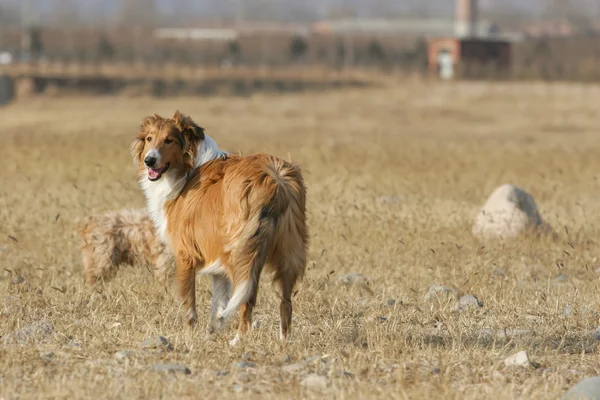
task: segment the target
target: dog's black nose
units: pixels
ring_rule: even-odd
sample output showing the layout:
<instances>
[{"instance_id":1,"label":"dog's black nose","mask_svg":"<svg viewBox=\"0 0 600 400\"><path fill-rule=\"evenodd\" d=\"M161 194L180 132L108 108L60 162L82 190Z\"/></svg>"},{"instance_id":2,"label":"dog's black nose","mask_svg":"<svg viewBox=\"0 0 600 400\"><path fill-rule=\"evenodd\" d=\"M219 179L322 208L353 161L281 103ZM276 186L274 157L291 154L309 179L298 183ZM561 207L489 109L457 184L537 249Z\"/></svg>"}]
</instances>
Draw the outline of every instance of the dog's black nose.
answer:
<instances>
[{"instance_id":1,"label":"dog's black nose","mask_svg":"<svg viewBox=\"0 0 600 400\"><path fill-rule=\"evenodd\" d=\"M146 156L144 160L145 165L151 168L155 165L156 161L156 157L150 156Z\"/></svg>"}]
</instances>

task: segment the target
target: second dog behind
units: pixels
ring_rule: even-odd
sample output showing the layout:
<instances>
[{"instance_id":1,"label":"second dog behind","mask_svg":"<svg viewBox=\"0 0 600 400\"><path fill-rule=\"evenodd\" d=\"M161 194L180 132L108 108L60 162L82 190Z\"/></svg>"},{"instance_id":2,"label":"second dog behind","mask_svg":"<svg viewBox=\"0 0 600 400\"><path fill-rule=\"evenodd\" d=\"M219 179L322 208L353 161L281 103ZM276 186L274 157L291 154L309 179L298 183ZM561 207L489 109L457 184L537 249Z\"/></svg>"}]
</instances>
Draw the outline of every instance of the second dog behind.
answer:
<instances>
[{"instance_id":1,"label":"second dog behind","mask_svg":"<svg viewBox=\"0 0 600 400\"><path fill-rule=\"evenodd\" d=\"M76 219L76 231L82 242L81 247L83 265L86 284L91 286L99 280L109 280L115 275L120 264L135 265L141 265L150 269L156 277L164 279L175 272L174 262L171 252L156 236L152 221L145 209L125 209Z\"/></svg>"}]
</instances>

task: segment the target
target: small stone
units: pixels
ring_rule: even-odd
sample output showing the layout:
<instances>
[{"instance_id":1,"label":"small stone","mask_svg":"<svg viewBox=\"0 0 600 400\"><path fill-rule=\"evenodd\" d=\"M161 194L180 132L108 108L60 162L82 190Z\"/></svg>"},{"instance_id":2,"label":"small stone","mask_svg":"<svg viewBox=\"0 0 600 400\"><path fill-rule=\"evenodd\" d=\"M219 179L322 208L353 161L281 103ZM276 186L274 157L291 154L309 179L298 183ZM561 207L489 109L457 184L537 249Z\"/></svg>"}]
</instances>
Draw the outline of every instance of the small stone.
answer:
<instances>
[{"instance_id":1,"label":"small stone","mask_svg":"<svg viewBox=\"0 0 600 400\"><path fill-rule=\"evenodd\" d=\"M600 340L600 327L598 327L593 333L593 335L594 339L599 340Z\"/></svg>"},{"instance_id":2,"label":"small stone","mask_svg":"<svg viewBox=\"0 0 600 400\"><path fill-rule=\"evenodd\" d=\"M510 356L504 360L505 365L508 366L530 366L531 362L528 355L526 351L521 351L517 353Z\"/></svg>"},{"instance_id":3,"label":"small stone","mask_svg":"<svg viewBox=\"0 0 600 400\"><path fill-rule=\"evenodd\" d=\"M432 370L432 374L437 375L441 374L441 372L440 368L436 367L433 367Z\"/></svg>"},{"instance_id":4,"label":"small stone","mask_svg":"<svg viewBox=\"0 0 600 400\"><path fill-rule=\"evenodd\" d=\"M458 292L454 288L447 286L436 284L430 286L424 298L425 301L432 301L437 299L441 299L456 298Z\"/></svg>"},{"instance_id":5,"label":"small stone","mask_svg":"<svg viewBox=\"0 0 600 400\"><path fill-rule=\"evenodd\" d=\"M558 283L562 283L567 282L569 278L568 275L562 274L560 274L554 278L554 282Z\"/></svg>"},{"instance_id":6,"label":"small stone","mask_svg":"<svg viewBox=\"0 0 600 400\"><path fill-rule=\"evenodd\" d=\"M382 323L387 322L388 318L385 316L379 316L378 315L377 320Z\"/></svg>"},{"instance_id":7,"label":"small stone","mask_svg":"<svg viewBox=\"0 0 600 400\"><path fill-rule=\"evenodd\" d=\"M563 308L562 315L565 317L571 317L574 315L574 311L572 306L569 304L567 304L564 309Z\"/></svg>"},{"instance_id":8,"label":"small stone","mask_svg":"<svg viewBox=\"0 0 600 400\"><path fill-rule=\"evenodd\" d=\"M70 342L65 346L67 346L75 350L81 350L82 348L83 347L81 343L75 342Z\"/></svg>"},{"instance_id":9,"label":"small stone","mask_svg":"<svg viewBox=\"0 0 600 400\"><path fill-rule=\"evenodd\" d=\"M328 379L324 376L319 375L315 374L309 374L301 381L301 385L309 388L318 389L322 389L326 388L328 383Z\"/></svg>"},{"instance_id":10,"label":"small stone","mask_svg":"<svg viewBox=\"0 0 600 400\"><path fill-rule=\"evenodd\" d=\"M98 292L94 292L90 298L90 303L92 303L98 301L106 301L107 299L106 295L103 294Z\"/></svg>"},{"instance_id":11,"label":"small stone","mask_svg":"<svg viewBox=\"0 0 600 400\"><path fill-rule=\"evenodd\" d=\"M169 343L168 339L162 336L155 336L157 337L145 339L140 346L145 349L157 349L169 351L173 350L173 346Z\"/></svg>"},{"instance_id":12,"label":"small stone","mask_svg":"<svg viewBox=\"0 0 600 400\"><path fill-rule=\"evenodd\" d=\"M600 376L593 377L589 377L584 379L579 382L568 391L562 398L562 400L581 400L585 399L592 400L600 400Z\"/></svg>"},{"instance_id":13,"label":"small stone","mask_svg":"<svg viewBox=\"0 0 600 400\"><path fill-rule=\"evenodd\" d=\"M254 320L252 323L252 328L255 329L256 329L260 328L261 324L262 323L258 320Z\"/></svg>"},{"instance_id":14,"label":"small stone","mask_svg":"<svg viewBox=\"0 0 600 400\"><path fill-rule=\"evenodd\" d=\"M40 355L41 359L48 363L52 361L54 356L54 353L52 352L45 352Z\"/></svg>"},{"instance_id":15,"label":"small stone","mask_svg":"<svg viewBox=\"0 0 600 400\"><path fill-rule=\"evenodd\" d=\"M18 275L14 277L11 282L15 285L18 285L25 282L25 278L19 275Z\"/></svg>"},{"instance_id":16,"label":"small stone","mask_svg":"<svg viewBox=\"0 0 600 400\"><path fill-rule=\"evenodd\" d=\"M54 330L54 325L47 321L39 321L14 332L6 337L4 341L9 341L13 340L22 345L32 342L36 342L43 341L49 338L53 334Z\"/></svg>"},{"instance_id":17,"label":"small stone","mask_svg":"<svg viewBox=\"0 0 600 400\"><path fill-rule=\"evenodd\" d=\"M238 369L255 368L256 366L254 363L245 361L241 361L235 364Z\"/></svg>"},{"instance_id":18,"label":"small stone","mask_svg":"<svg viewBox=\"0 0 600 400\"><path fill-rule=\"evenodd\" d=\"M456 307L456 309L460 311L472 308L482 308L483 306L483 302L478 298L477 297L470 294L466 294L460 298Z\"/></svg>"},{"instance_id":19,"label":"small stone","mask_svg":"<svg viewBox=\"0 0 600 400\"><path fill-rule=\"evenodd\" d=\"M236 393L239 393L243 391L243 386L239 384L234 384L232 388L232 391Z\"/></svg>"},{"instance_id":20,"label":"small stone","mask_svg":"<svg viewBox=\"0 0 600 400\"><path fill-rule=\"evenodd\" d=\"M183 373L187 375L191 374L191 370L188 369L185 365L179 364L156 364L151 368L155 371L174 373Z\"/></svg>"},{"instance_id":21,"label":"small stone","mask_svg":"<svg viewBox=\"0 0 600 400\"><path fill-rule=\"evenodd\" d=\"M301 370L305 367L305 365L301 363L297 363L293 364L290 364L282 366L282 371L288 373L295 373Z\"/></svg>"},{"instance_id":22,"label":"small stone","mask_svg":"<svg viewBox=\"0 0 600 400\"><path fill-rule=\"evenodd\" d=\"M288 363L292 361L293 359L293 357L289 354L285 356L283 360L284 363Z\"/></svg>"},{"instance_id":23,"label":"small stone","mask_svg":"<svg viewBox=\"0 0 600 400\"><path fill-rule=\"evenodd\" d=\"M130 350L124 350L122 351L118 351L114 354L114 358L117 362L122 363L123 363L129 360L135 353L134 351Z\"/></svg>"},{"instance_id":24,"label":"small stone","mask_svg":"<svg viewBox=\"0 0 600 400\"><path fill-rule=\"evenodd\" d=\"M387 300L386 304L390 307L394 307L396 304L396 300L391 298Z\"/></svg>"},{"instance_id":25,"label":"small stone","mask_svg":"<svg viewBox=\"0 0 600 400\"><path fill-rule=\"evenodd\" d=\"M507 277L508 274L506 270L502 268L498 268L494 269L493 273L492 273L494 277L503 278Z\"/></svg>"},{"instance_id":26,"label":"small stone","mask_svg":"<svg viewBox=\"0 0 600 400\"><path fill-rule=\"evenodd\" d=\"M348 286L367 283L367 279L364 275L357 273L348 273L339 278L338 281L342 284Z\"/></svg>"}]
</instances>

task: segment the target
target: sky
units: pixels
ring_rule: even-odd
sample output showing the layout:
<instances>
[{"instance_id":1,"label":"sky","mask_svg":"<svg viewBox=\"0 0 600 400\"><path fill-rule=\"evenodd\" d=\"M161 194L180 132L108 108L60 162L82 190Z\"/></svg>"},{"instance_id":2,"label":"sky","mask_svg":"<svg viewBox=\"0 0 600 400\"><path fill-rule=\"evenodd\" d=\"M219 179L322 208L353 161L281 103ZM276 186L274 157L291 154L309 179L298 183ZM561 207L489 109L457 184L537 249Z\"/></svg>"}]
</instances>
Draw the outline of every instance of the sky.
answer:
<instances>
[{"instance_id":1,"label":"sky","mask_svg":"<svg viewBox=\"0 0 600 400\"><path fill-rule=\"evenodd\" d=\"M153 8L160 14L168 18L169 24L177 24L177 18L191 20L202 20L220 18L232 18L238 15L247 20L312 20L345 15L349 12L360 17L373 18L391 16L403 16L409 13L435 17L452 17L454 8L454 0L0 0L0 13L8 8L18 10L25 6L30 10L27 16L37 22L51 20L50 16L56 14L58 10L73 8L87 20L105 21L115 17L120 11L126 1L138 4L136 16ZM483 16L488 11L500 8L507 9L532 16L540 15L543 9L553 3L572 4L578 9L594 8L599 12L600 0L479 0ZM5 11L2 21L6 21L8 15ZM340 11L345 10L346 14Z\"/></svg>"}]
</instances>

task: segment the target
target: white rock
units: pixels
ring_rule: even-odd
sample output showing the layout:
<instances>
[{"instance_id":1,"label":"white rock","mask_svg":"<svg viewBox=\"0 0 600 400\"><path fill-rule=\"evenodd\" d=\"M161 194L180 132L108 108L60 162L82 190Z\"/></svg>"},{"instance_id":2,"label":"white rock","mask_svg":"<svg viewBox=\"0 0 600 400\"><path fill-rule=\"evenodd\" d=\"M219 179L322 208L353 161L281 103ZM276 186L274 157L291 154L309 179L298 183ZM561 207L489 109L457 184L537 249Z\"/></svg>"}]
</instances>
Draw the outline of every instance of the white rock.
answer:
<instances>
[{"instance_id":1,"label":"white rock","mask_svg":"<svg viewBox=\"0 0 600 400\"><path fill-rule=\"evenodd\" d=\"M328 379L324 376L319 375L315 374L310 374L304 378L301 383L301 385L307 387L317 389L322 389L326 388L328 383Z\"/></svg>"},{"instance_id":2,"label":"white rock","mask_svg":"<svg viewBox=\"0 0 600 400\"><path fill-rule=\"evenodd\" d=\"M532 196L520 188L509 184L505 184L494 190L476 216L472 229L473 235L481 239L489 239L494 238L511 239L523 234L537 230L540 232L552 232L551 228L543 222L541 217L538 211L537 206Z\"/></svg>"},{"instance_id":3,"label":"white rock","mask_svg":"<svg viewBox=\"0 0 600 400\"><path fill-rule=\"evenodd\" d=\"M528 355L526 351L521 351L517 353L510 356L504 360L505 365L508 366L527 366L531 365L531 362Z\"/></svg>"}]
</instances>

